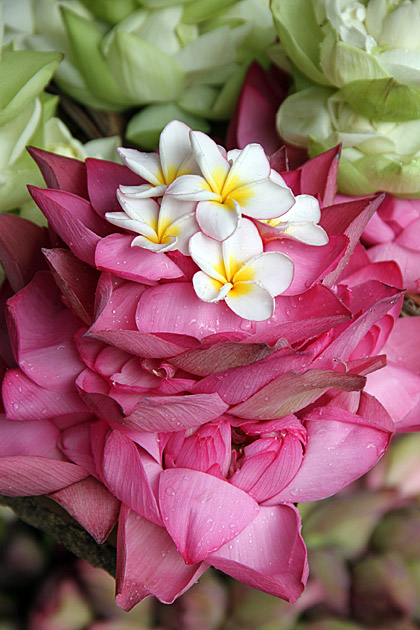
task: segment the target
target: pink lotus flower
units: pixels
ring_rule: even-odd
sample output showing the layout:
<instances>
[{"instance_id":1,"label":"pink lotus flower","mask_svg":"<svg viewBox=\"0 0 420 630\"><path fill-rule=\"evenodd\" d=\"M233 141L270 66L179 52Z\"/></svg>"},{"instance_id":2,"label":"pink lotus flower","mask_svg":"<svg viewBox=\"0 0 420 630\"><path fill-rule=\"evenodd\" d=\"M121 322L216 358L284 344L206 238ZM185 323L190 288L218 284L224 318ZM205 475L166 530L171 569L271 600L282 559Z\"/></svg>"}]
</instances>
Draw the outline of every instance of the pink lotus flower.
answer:
<instances>
[{"instance_id":1,"label":"pink lotus flower","mask_svg":"<svg viewBox=\"0 0 420 630\"><path fill-rule=\"evenodd\" d=\"M31 194L49 220L48 232L14 216L0 217L1 258L8 278L2 289L8 331L2 323L2 359L6 369L2 391L5 416L0 425L0 493L13 495L48 494L65 508L99 541L104 541L118 518L117 603L126 610L151 593L168 604L190 587L210 565L254 587L294 602L303 590L308 570L296 502L317 500L333 494L369 470L386 449L395 427L387 411L374 397L363 391L367 374L384 366L385 358L379 355L401 306L401 276L395 263L370 263L358 241L364 227L382 199L375 197L329 206L335 194L336 153L328 153L283 176L290 195L314 195L322 205L319 221L312 213L320 205L310 202L308 234L319 224L327 241L313 245L284 233L284 228L256 219L243 219L259 249L253 260L290 260L294 274L279 293L271 280L237 278L249 263L249 242L235 250L245 255L233 261L227 241L206 243L203 260L219 256L219 275L235 268L225 284L248 282L267 292L272 309L265 319L243 317L255 309L252 299L243 300L240 315L223 299L205 301L195 289L192 278L208 268L189 238L191 257L177 250L157 251L131 245L136 233L108 221L105 215L122 211L116 193L119 186L138 187L145 183L127 167L92 159L85 164L37 150L31 150L50 188L32 188ZM241 293L253 296L253 286Z\"/></svg>"}]
</instances>

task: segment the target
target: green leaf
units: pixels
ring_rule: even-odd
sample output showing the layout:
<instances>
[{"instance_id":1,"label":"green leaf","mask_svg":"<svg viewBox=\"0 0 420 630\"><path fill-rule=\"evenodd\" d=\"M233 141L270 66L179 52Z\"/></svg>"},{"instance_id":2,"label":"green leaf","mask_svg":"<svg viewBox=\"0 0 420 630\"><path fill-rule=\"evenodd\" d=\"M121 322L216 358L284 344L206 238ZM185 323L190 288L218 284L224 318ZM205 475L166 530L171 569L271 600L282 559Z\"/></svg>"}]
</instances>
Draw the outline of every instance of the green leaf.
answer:
<instances>
[{"instance_id":1,"label":"green leaf","mask_svg":"<svg viewBox=\"0 0 420 630\"><path fill-rule=\"evenodd\" d=\"M152 105L144 108L130 120L127 127L126 134L126 138L131 142L147 150L153 151L157 148L160 134L164 127L172 120L179 120L189 125L192 129L202 131L206 133L209 131L209 124L203 119L186 112L174 103L164 104Z\"/></svg>"},{"instance_id":2,"label":"green leaf","mask_svg":"<svg viewBox=\"0 0 420 630\"><path fill-rule=\"evenodd\" d=\"M0 64L0 125L4 125L14 118L32 101L40 94L51 78L62 57L61 53L55 52L23 51L14 51L4 50Z\"/></svg>"},{"instance_id":3,"label":"green leaf","mask_svg":"<svg viewBox=\"0 0 420 630\"><path fill-rule=\"evenodd\" d=\"M420 91L403 84L390 77L390 78L358 80L352 81L341 88L337 94L345 99L356 112L372 120L387 122L400 122L420 119Z\"/></svg>"},{"instance_id":4,"label":"green leaf","mask_svg":"<svg viewBox=\"0 0 420 630\"><path fill-rule=\"evenodd\" d=\"M172 101L176 100L183 91L185 75L183 70L179 63L152 44L129 32L115 29L112 39L108 42L106 56L113 75L123 91L130 99L138 104L145 104L153 102Z\"/></svg>"},{"instance_id":5,"label":"green leaf","mask_svg":"<svg viewBox=\"0 0 420 630\"><path fill-rule=\"evenodd\" d=\"M123 93L111 73L106 60L102 54L100 47L103 35L94 22L83 17L63 7L62 11L75 62L89 90L98 98L104 101L103 108L107 108L107 102L113 107L129 107L136 103Z\"/></svg>"},{"instance_id":6,"label":"green leaf","mask_svg":"<svg viewBox=\"0 0 420 630\"><path fill-rule=\"evenodd\" d=\"M274 23L282 45L290 58L297 67L314 82L323 85L329 85L330 83L321 70L319 65L320 59L320 46L324 37L323 31L318 25L311 0L272 0L271 7L274 19Z\"/></svg>"}]
</instances>

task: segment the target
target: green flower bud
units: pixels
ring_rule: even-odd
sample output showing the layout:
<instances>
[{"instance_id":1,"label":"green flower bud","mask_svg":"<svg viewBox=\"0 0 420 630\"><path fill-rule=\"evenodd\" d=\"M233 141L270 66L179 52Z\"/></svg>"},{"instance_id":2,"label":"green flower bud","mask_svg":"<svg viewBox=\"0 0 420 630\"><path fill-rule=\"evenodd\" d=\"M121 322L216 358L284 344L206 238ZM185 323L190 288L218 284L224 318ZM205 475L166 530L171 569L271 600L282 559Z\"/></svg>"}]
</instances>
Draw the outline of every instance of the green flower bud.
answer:
<instances>
[{"instance_id":1,"label":"green flower bud","mask_svg":"<svg viewBox=\"0 0 420 630\"><path fill-rule=\"evenodd\" d=\"M386 191L398 196L420 197L420 109L418 119L399 122L382 122L370 119L359 113L348 103L342 90L334 92L326 88L308 88L288 97L280 107L277 117L277 128L280 135L285 141L297 146L308 147L310 155L314 155L341 143L343 148L339 172L338 184L340 192L351 195L364 195L379 191ZM356 91L352 97L356 100ZM381 98L377 95L378 103Z\"/></svg>"},{"instance_id":2,"label":"green flower bud","mask_svg":"<svg viewBox=\"0 0 420 630\"><path fill-rule=\"evenodd\" d=\"M65 0L60 13L57 9L58 0L41 0L42 5L54 7L54 28L44 24L35 12L20 30L15 9L11 5L12 0L6 0L5 20L7 41L14 37L15 45L43 50L59 50L65 53L65 59L55 73L55 80L61 89L75 99L92 108L119 111L144 106L151 109L140 121L136 120L129 130L129 139L150 149L155 148L157 135L166 123L164 104L182 111L176 118L184 120L195 129L207 129L207 119L226 119L231 116L249 63L256 57L263 60L266 48L274 42L276 36L268 0L100 0ZM28 12L38 0L25 0ZM151 120L151 129L146 128L147 120ZM156 129L159 118L163 125Z\"/></svg>"}]
</instances>

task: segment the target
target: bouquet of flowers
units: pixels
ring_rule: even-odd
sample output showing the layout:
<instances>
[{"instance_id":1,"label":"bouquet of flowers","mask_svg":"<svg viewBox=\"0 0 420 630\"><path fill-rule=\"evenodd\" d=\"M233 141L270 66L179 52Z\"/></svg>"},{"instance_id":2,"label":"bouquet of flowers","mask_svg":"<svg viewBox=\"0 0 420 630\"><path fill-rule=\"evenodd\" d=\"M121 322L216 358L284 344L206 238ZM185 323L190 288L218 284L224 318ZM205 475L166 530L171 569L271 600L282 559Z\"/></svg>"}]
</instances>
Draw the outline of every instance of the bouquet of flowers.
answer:
<instances>
[{"instance_id":1,"label":"bouquet of flowers","mask_svg":"<svg viewBox=\"0 0 420 630\"><path fill-rule=\"evenodd\" d=\"M7 496L48 495L67 510L99 542L104 542L118 520L117 553L117 603L127 611L150 593L168 604L188 589L210 565L255 588L293 602L303 590L309 572L296 504L331 496L368 471L384 453L395 430L413 430L419 427L412 401L391 415L366 386L367 376L386 366L385 346L402 306L402 274L394 262L371 262L358 239L384 196L374 196L335 203L338 156L336 148L289 172L287 151L281 149L269 159L259 144L227 152L204 134L173 120L161 134L158 153L147 154L131 149L119 149L123 165L94 159L81 161L31 149L49 188L31 187L31 194L50 224L48 230L13 215L0 216L0 256L7 278L2 288L3 415L0 426L0 492ZM405 390L394 388L394 399Z\"/></svg>"}]
</instances>

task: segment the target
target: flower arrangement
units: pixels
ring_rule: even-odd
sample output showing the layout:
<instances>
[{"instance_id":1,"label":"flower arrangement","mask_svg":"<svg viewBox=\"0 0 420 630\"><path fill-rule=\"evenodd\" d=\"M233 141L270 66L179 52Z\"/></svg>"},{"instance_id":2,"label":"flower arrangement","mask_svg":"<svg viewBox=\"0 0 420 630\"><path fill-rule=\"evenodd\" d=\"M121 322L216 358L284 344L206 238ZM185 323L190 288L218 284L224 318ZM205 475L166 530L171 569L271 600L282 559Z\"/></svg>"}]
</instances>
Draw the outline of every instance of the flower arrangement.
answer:
<instances>
[{"instance_id":1,"label":"flower arrangement","mask_svg":"<svg viewBox=\"0 0 420 630\"><path fill-rule=\"evenodd\" d=\"M367 375L385 366L382 350L402 306L402 276L395 262L371 263L359 241L360 234L383 198L379 195L335 204L338 155L334 149L289 172L284 149L268 159L259 144L227 152L202 132L191 131L183 122L173 121L162 132L158 153L146 154L130 149L119 149L123 165L94 159L83 162L31 149L49 188L31 187L31 195L48 220L49 231L14 216L0 216L0 253L7 280L2 289L2 361L5 371L1 393L5 412L0 425L0 492L9 496L48 495L68 510L99 543L105 540L118 520L117 561L117 603L127 611L150 593L168 604L188 589L210 565L253 587L294 602L302 591L309 572L296 504L331 496L370 469L384 453L395 430L413 430L414 424L408 409L390 414L374 396L364 391Z\"/></svg>"}]
</instances>

